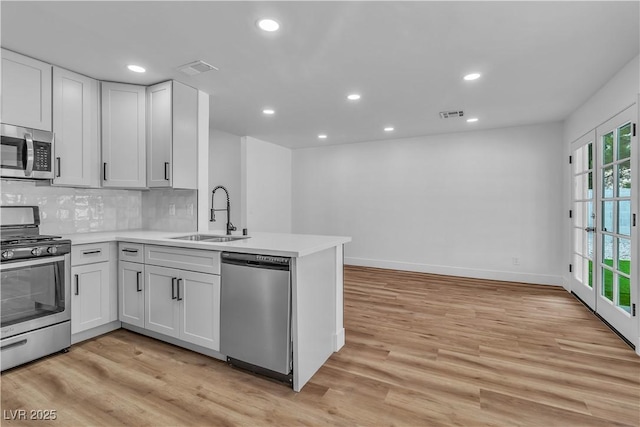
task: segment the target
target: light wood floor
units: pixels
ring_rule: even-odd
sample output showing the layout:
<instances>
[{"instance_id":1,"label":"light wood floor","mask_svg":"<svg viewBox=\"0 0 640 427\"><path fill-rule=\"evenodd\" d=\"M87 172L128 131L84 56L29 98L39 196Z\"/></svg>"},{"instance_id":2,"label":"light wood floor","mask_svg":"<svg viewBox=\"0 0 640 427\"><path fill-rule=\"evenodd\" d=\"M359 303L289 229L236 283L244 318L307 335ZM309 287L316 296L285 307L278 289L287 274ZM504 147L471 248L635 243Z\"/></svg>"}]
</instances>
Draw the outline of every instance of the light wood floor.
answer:
<instances>
[{"instance_id":1,"label":"light wood floor","mask_svg":"<svg viewBox=\"0 0 640 427\"><path fill-rule=\"evenodd\" d=\"M129 425L140 426L199 425L216 426L245 425L482 426L640 426L640 358L568 293L559 288L476 280L347 266L345 273L345 321L347 345L327 362L299 394L283 385L233 369L219 361L122 330L73 346L68 354L56 355L4 373L1 378L3 425L20 425L7 419L9 410L57 410L56 422L31 421L31 425Z\"/></svg>"}]
</instances>

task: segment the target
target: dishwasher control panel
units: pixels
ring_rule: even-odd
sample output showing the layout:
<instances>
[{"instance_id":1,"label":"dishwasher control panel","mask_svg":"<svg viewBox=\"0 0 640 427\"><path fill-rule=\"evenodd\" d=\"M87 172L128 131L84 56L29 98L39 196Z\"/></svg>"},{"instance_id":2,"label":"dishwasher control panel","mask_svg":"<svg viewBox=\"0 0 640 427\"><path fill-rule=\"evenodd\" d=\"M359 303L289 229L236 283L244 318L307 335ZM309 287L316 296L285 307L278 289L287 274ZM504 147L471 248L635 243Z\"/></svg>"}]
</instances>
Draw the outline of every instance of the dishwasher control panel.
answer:
<instances>
[{"instance_id":1,"label":"dishwasher control panel","mask_svg":"<svg viewBox=\"0 0 640 427\"><path fill-rule=\"evenodd\" d=\"M270 256L261 255L257 255L255 260L262 262L274 263L283 264L288 264L289 262L289 258Z\"/></svg>"}]
</instances>

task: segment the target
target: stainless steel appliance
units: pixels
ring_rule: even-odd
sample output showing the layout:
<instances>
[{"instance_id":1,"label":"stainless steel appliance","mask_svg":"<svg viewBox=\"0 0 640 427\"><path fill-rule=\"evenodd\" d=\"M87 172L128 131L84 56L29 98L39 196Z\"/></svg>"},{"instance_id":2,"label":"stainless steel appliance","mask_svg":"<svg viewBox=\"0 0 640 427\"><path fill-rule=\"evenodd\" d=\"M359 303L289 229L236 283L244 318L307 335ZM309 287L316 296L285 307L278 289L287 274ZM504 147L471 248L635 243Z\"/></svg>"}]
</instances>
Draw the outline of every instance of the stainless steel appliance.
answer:
<instances>
[{"instance_id":1,"label":"stainless steel appliance","mask_svg":"<svg viewBox=\"0 0 640 427\"><path fill-rule=\"evenodd\" d=\"M19 127L6 124L0 124L1 153L0 158L0 175L4 177L38 179L54 179L53 160L54 134L50 132Z\"/></svg>"},{"instance_id":2,"label":"stainless steel appliance","mask_svg":"<svg viewBox=\"0 0 640 427\"><path fill-rule=\"evenodd\" d=\"M64 240L57 236L40 235L39 230L40 219L38 206L0 206L0 317L1 321L0 350L0 370L4 370L68 348L71 344L70 305L70 257L71 245L69 240Z\"/></svg>"},{"instance_id":3,"label":"stainless steel appliance","mask_svg":"<svg viewBox=\"0 0 640 427\"><path fill-rule=\"evenodd\" d=\"M291 334L291 293L290 258L263 255L223 252L221 256L221 313L220 352L226 356L229 364L291 383L293 364Z\"/></svg>"}]
</instances>

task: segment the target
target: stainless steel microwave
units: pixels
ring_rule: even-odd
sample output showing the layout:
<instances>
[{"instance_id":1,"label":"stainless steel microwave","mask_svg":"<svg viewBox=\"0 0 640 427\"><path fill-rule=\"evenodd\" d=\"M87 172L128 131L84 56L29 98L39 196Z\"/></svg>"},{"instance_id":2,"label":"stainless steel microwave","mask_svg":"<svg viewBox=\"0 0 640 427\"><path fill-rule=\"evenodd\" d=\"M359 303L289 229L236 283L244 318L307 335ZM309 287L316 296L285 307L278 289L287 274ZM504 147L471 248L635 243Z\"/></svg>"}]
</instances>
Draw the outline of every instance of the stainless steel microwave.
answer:
<instances>
[{"instance_id":1,"label":"stainless steel microwave","mask_svg":"<svg viewBox=\"0 0 640 427\"><path fill-rule=\"evenodd\" d=\"M50 132L20 127L0 123L1 148L0 159L0 176L5 177L35 179L54 179L53 160L54 134Z\"/></svg>"}]
</instances>

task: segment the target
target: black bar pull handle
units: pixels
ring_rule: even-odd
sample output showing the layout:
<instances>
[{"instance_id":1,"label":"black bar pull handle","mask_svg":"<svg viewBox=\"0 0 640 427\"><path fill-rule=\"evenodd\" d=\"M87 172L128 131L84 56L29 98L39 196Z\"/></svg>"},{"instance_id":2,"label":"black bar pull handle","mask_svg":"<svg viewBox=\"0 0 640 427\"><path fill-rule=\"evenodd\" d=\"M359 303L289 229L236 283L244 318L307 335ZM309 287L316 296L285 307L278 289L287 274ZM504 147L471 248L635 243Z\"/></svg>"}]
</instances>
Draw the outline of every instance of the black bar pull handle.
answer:
<instances>
[{"instance_id":1,"label":"black bar pull handle","mask_svg":"<svg viewBox=\"0 0 640 427\"><path fill-rule=\"evenodd\" d=\"M61 157L56 157L57 166L56 170L57 169L56 177L61 177Z\"/></svg>"},{"instance_id":2,"label":"black bar pull handle","mask_svg":"<svg viewBox=\"0 0 640 427\"><path fill-rule=\"evenodd\" d=\"M81 253L84 255L100 254L102 250L92 250L90 251L85 251Z\"/></svg>"},{"instance_id":3,"label":"black bar pull handle","mask_svg":"<svg viewBox=\"0 0 640 427\"><path fill-rule=\"evenodd\" d=\"M107 164L105 161L103 164L103 180L106 181L107 181Z\"/></svg>"},{"instance_id":4,"label":"black bar pull handle","mask_svg":"<svg viewBox=\"0 0 640 427\"><path fill-rule=\"evenodd\" d=\"M183 299L180 295L180 285L183 280L184 279L179 278L178 280L177 278L177 301L182 301Z\"/></svg>"},{"instance_id":5,"label":"black bar pull handle","mask_svg":"<svg viewBox=\"0 0 640 427\"><path fill-rule=\"evenodd\" d=\"M141 284L141 273L143 272L137 272L136 275L136 279L137 283L136 284L137 292L141 292L142 291Z\"/></svg>"},{"instance_id":6,"label":"black bar pull handle","mask_svg":"<svg viewBox=\"0 0 640 427\"><path fill-rule=\"evenodd\" d=\"M172 280L172 299L176 299L177 298L176 295L175 286L177 278L173 277L175 278L170 279Z\"/></svg>"},{"instance_id":7,"label":"black bar pull handle","mask_svg":"<svg viewBox=\"0 0 640 427\"><path fill-rule=\"evenodd\" d=\"M77 274L75 274L75 295L79 295L79 275Z\"/></svg>"},{"instance_id":8,"label":"black bar pull handle","mask_svg":"<svg viewBox=\"0 0 640 427\"><path fill-rule=\"evenodd\" d=\"M169 175L168 168L170 164L169 162L165 162L164 165L164 178L165 180L169 180Z\"/></svg>"}]
</instances>

